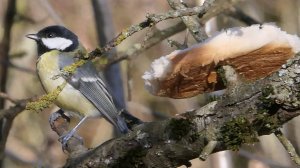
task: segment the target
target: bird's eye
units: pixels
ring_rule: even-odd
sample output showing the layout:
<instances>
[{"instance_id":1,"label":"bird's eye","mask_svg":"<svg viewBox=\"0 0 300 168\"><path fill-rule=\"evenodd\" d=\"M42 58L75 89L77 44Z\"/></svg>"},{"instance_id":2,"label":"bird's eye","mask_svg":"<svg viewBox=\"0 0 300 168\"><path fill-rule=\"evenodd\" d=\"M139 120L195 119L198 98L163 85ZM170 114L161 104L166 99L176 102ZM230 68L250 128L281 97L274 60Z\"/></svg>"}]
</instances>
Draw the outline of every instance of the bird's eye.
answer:
<instances>
[{"instance_id":1,"label":"bird's eye","mask_svg":"<svg viewBox=\"0 0 300 168\"><path fill-rule=\"evenodd\" d=\"M50 38L52 38L56 35L53 33L49 33L45 35L47 36L45 37Z\"/></svg>"}]
</instances>

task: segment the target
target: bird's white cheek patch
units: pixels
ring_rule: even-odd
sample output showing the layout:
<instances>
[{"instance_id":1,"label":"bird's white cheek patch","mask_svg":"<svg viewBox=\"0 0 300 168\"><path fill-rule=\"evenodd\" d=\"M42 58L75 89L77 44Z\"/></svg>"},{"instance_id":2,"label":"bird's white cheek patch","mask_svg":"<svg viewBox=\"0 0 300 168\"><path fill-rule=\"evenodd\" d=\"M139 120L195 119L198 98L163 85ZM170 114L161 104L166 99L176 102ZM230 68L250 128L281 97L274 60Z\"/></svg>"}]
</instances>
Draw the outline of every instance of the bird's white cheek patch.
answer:
<instances>
[{"instance_id":1,"label":"bird's white cheek patch","mask_svg":"<svg viewBox=\"0 0 300 168\"><path fill-rule=\"evenodd\" d=\"M45 46L50 49L54 49L63 50L67 48L72 45L72 41L68 39L59 37L54 37L56 38L42 38L42 41Z\"/></svg>"}]
</instances>

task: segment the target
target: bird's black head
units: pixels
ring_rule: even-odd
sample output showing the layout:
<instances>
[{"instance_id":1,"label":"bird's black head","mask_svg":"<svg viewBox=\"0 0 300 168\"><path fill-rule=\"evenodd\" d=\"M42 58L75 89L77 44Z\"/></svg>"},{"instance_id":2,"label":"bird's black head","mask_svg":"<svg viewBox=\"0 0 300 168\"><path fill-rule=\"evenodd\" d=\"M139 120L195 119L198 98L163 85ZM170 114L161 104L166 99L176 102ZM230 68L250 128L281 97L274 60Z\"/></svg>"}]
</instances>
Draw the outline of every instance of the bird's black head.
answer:
<instances>
[{"instance_id":1,"label":"bird's black head","mask_svg":"<svg viewBox=\"0 0 300 168\"><path fill-rule=\"evenodd\" d=\"M25 37L27 37L36 41L37 43L38 50L38 54L39 56L51 50L58 50L64 52L68 52L73 51L77 48L79 44L78 37L72 32L66 28L62 26L54 25L55 26L50 26L46 27L38 32L37 34L29 34Z\"/></svg>"}]
</instances>

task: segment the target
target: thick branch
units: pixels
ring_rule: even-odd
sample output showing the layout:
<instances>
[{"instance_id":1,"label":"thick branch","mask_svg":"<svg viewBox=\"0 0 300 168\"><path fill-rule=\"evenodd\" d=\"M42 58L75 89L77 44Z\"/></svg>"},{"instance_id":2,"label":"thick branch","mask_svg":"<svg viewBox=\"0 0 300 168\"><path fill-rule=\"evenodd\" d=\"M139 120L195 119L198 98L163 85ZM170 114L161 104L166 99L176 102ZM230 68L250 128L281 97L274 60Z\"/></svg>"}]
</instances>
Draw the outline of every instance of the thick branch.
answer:
<instances>
[{"instance_id":1,"label":"thick branch","mask_svg":"<svg viewBox=\"0 0 300 168\"><path fill-rule=\"evenodd\" d=\"M189 160L199 157L209 142L214 141L218 142L213 152L216 152L229 149L234 150L238 150L240 146L245 143L254 143L258 141L257 137L263 135L267 135L274 132L286 122L299 115L300 103L298 82L299 83L300 74L297 69L300 65L300 53L295 58L291 59L283 68L269 77L252 83L242 83L238 82L236 86L231 86L220 100L212 102L201 108L195 111L185 113L177 117L159 122L146 123L138 126L131 132L125 136L107 142L83 155L68 159L67 167L118 167L122 164L122 167L176 167L182 165L189 165Z\"/></svg>"},{"instance_id":2,"label":"thick branch","mask_svg":"<svg viewBox=\"0 0 300 168\"><path fill-rule=\"evenodd\" d=\"M7 62L9 61L9 57L10 41L10 36L13 23L13 19L16 12L16 4L15 0L11 0L8 4L7 9L4 20L4 31L2 39L0 43L0 62ZM8 65L6 64L2 64L4 65L0 66L0 74L1 80L0 78L1 86L1 92L5 92L6 86L6 82ZM3 108L4 104L4 101L1 100L0 103L0 108Z\"/></svg>"},{"instance_id":3,"label":"thick branch","mask_svg":"<svg viewBox=\"0 0 300 168\"><path fill-rule=\"evenodd\" d=\"M4 30L2 39L0 43L0 62L9 62L9 54L11 38L11 32L13 24L13 20L16 13L16 0L9 0L8 3L7 9L5 14L3 26ZM0 128L1 132L0 137L0 167L2 167L2 165L4 157L4 151L7 138L12 122L12 119L8 119L7 121L3 120L0 120ZM6 88L8 69L8 64L3 64L0 68L0 91L2 92L6 92ZM3 109L5 100L1 98L0 103L0 109Z\"/></svg>"}]
</instances>

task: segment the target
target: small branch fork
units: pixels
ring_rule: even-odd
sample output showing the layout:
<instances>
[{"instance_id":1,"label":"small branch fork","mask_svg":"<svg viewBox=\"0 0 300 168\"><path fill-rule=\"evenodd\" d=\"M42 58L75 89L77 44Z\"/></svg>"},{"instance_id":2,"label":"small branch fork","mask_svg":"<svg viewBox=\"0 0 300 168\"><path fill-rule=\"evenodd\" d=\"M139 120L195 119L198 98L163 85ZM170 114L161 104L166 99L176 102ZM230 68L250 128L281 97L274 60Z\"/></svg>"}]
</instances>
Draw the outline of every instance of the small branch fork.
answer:
<instances>
[{"instance_id":1,"label":"small branch fork","mask_svg":"<svg viewBox=\"0 0 300 168\"><path fill-rule=\"evenodd\" d=\"M180 18L183 20L181 21L183 21L189 30L190 32L197 42L200 42L204 40L208 37L203 26L201 26L200 20L192 16L184 16ZM177 0L168 0L169 5L175 10L182 9L186 9L186 6L184 4L177 2L175 1Z\"/></svg>"}]
</instances>

